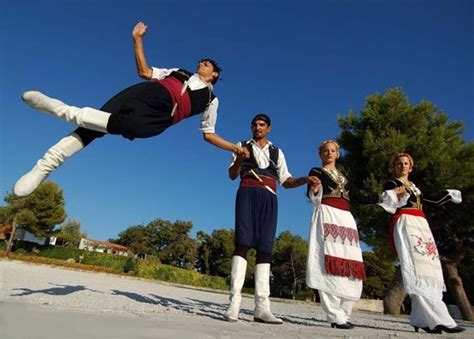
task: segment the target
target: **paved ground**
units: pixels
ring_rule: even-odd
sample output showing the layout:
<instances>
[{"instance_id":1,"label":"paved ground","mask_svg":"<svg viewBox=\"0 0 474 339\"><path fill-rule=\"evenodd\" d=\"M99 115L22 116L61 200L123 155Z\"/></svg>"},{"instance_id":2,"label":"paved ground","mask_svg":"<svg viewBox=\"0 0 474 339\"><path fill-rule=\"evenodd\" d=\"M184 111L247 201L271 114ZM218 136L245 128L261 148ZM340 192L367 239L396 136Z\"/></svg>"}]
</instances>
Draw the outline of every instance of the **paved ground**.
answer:
<instances>
[{"instance_id":1,"label":"paved ground","mask_svg":"<svg viewBox=\"0 0 474 339\"><path fill-rule=\"evenodd\" d=\"M320 307L313 304L272 301L273 312L285 320L285 324L279 326L254 323L252 319L253 299L244 297L241 322L229 323L221 319L229 297L225 294L179 287L163 283L113 275L67 269L0 259L0 339L37 338L53 339L75 338L266 338L357 337L432 337L427 334L416 334L410 326L406 317L394 317L361 312L354 312L353 322L358 325L354 330L349 331L330 328ZM459 336L474 338L474 324L461 322L468 330ZM455 337L455 335L437 335L436 337Z\"/></svg>"}]
</instances>

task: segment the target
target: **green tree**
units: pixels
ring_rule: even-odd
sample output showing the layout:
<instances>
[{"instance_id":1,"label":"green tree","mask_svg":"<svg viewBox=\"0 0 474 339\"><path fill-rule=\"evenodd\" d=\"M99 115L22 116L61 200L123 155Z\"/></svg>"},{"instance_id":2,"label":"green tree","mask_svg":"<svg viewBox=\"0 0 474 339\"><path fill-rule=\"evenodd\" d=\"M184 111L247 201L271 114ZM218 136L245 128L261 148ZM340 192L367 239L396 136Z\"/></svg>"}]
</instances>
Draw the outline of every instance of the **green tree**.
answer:
<instances>
[{"instance_id":1,"label":"green tree","mask_svg":"<svg viewBox=\"0 0 474 339\"><path fill-rule=\"evenodd\" d=\"M155 219L146 226L149 231L158 256L162 263L168 264L183 268L193 268L197 257L197 243L190 237L189 233L193 226L191 222L181 221L172 222L160 219Z\"/></svg>"},{"instance_id":2,"label":"green tree","mask_svg":"<svg viewBox=\"0 0 474 339\"><path fill-rule=\"evenodd\" d=\"M18 198L12 193L7 193L4 199L7 204L2 210L3 223L13 224L14 228L12 232L7 250L7 255L11 247L16 225L18 225L37 236L46 236L51 235L56 225L62 223L66 218L66 213L64 207L64 201L63 192L57 184L51 181L47 181L39 186L33 193L26 197Z\"/></svg>"},{"instance_id":3,"label":"green tree","mask_svg":"<svg viewBox=\"0 0 474 339\"><path fill-rule=\"evenodd\" d=\"M272 284L273 294L283 297L290 297L294 300L298 292L305 287L306 267L308 247L308 243L299 236L293 234L289 231L285 231L278 236L275 242L272 255L273 266L272 268L273 280Z\"/></svg>"},{"instance_id":4,"label":"green tree","mask_svg":"<svg viewBox=\"0 0 474 339\"><path fill-rule=\"evenodd\" d=\"M110 242L116 243L125 246L134 253L145 257L145 258L149 255L156 255L157 252L154 244L158 241L152 237L155 235L155 229L151 226L138 225L134 225L120 232L117 239L109 239Z\"/></svg>"},{"instance_id":5,"label":"green tree","mask_svg":"<svg viewBox=\"0 0 474 339\"><path fill-rule=\"evenodd\" d=\"M10 219L10 213L11 213L9 208L5 206L0 206L0 225L6 225Z\"/></svg>"},{"instance_id":6,"label":"green tree","mask_svg":"<svg viewBox=\"0 0 474 339\"><path fill-rule=\"evenodd\" d=\"M197 252L196 269L201 273L206 274L210 274L209 266L209 262L210 252L208 244L210 240L210 235L203 231L198 231L196 235Z\"/></svg>"},{"instance_id":7,"label":"green tree","mask_svg":"<svg viewBox=\"0 0 474 339\"><path fill-rule=\"evenodd\" d=\"M473 319L469 301L464 291L461 278L457 273L457 266L464 258L474 239L473 235L474 221L472 209L465 208L474 202L474 143L466 142L462 137L462 123L457 121L450 122L447 114L439 110L434 104L425 100L416 105L410 104L407 97L401 89L390 89L384 94L375 94L368 97L359 115L351 111L347 116L337 118L342 131L338 140L344 151L340 161L353 182L366 193L380 193L385 181L389 176L390 162L395 152L406 151L415 158L415 166L411 178L421 189L427 197L439 195L441 188L457 188L463 192L464 203L460 205L449 204L435 210L425 209L441 255L444 270L448 275L447 283L453 293L465 319ZM365 208L355 206L354 210L360 220L359 227L361 238L375 250L382 259L390 258L388 242L388 228L390 216L377 207ZM392 305L393 309L400 309L399 305Z\"/></svg>"},{"instance_id":8,"label":"green tree","mask_svg":"<svg viewBox=\"0 0 474 339\"><path fill-rule=\"evenodd\" d=\"M234 250L234 242L235 234L234 230L228 229L218 229L213 231L211 235L210 235L200 230L197 234L196 241L198 245L198 257L196 263L196 268L202 273L224 277L230 279L233 252ZM253 289L254 281L253 272L254 272L256 257L256 251L252 249L247 252L247 264L246 277L244 285L247 291Z\"/></svg>"},{"instance_id":9,"label":"green tree","mask_svg":"<svg viewBox=\"0 0 474 339\"><path fill-rule=\"evenodd\" d=\"M75 248L79 246L81 238L87 238L87 234L85 232L81 232L81 225L79 221L73 219L69 220L58 228L56 235L58 244L68 247L73 247Z\"/></svg>"},{"instance_id":10,"label":"green tree","mask_svg":"<svg viewBox=\"0 0 474 339\"><path fill-rule=\"evenodd\" d=\"M207 243L207 247L209 251L209 260L208 258L209 272L210 274L219 276L226 277L230 274L231 269L232 257L234 249L234 230L226 229L219 229L213 231Z\"/></svg>"}]
</instances>

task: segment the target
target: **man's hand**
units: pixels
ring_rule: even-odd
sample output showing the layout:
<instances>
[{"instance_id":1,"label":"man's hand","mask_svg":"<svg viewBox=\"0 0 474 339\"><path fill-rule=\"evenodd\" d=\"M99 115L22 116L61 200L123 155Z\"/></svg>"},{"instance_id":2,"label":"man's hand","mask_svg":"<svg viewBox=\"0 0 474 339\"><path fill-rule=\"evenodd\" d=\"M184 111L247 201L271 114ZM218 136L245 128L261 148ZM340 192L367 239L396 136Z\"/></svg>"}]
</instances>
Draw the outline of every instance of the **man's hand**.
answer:
<instances>
[{"instance_id":1,"label":"man's hand","mask_svg":"<svg viewBox=\"0 0 474 339\"><path fill-rule=\"evenodd\" d=\"M237 159L237 160L241 161L250 157L250 154L247 148L246 147L236 146L235 155L236 153Z\"/></svg>"},{"instance_id":2,"label":"man's hand","mask_svg":"<svg viewBox=\"0 0 474 339\"><path fill-rule=\"evenodd\" d=\"M138 22L135 26L132 32L132 36L134 40L138 39L142 39L146 32L148 27L142 22Z\"/></svg>"},{"instance_id":3,"label":"man's hand","mask_svg":"<svg viewBox=\"0 0 474 339\"><path fill-rule=\"evenodd\" d=\"M316 176L307 176L305 179L306 183L311 186L319 186L321 183L320 179Z\"/></svg>"}]
</instances>

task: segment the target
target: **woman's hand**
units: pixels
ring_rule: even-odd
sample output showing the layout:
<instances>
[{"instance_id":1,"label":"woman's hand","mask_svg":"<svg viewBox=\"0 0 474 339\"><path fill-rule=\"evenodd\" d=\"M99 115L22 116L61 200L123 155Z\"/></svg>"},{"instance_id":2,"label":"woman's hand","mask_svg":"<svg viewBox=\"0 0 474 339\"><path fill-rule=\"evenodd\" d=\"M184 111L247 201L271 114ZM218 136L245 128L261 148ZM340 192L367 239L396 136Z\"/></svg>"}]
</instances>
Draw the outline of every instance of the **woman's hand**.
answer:
<instances>
[{"instance_id":1,"label":"woman's hand","mask_svg":"<svg viewBox=\"0 0 474 339\"><path fill-rule=\"evenodd\" d=\"M406 193L406 191L405 187L401 186L399 187L397 187L393 189L398 198L402 198Z\"/></svg>"},{"instance_id":2,"label":"woman's hand","mask_svg":"<svg viewBox=\"0 0 474 339\"><path fill-rule=\"evenodd\" d=\"M321 183L319 181L319 183L312 185L310 189L311 189L312 193L315 194L318 192L321 187Z\"/></svg>"}]
</instances>

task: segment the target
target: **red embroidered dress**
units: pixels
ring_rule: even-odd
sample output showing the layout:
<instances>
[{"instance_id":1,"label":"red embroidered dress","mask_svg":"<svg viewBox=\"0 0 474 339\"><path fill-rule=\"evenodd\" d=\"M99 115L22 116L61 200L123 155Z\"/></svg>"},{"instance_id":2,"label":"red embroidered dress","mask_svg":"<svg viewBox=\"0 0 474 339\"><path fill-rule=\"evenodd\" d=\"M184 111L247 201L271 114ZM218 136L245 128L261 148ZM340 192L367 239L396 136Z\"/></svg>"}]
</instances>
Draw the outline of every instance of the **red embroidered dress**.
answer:
<instances>
[{"instance_id":1,"label":"red embroidered dress","mask_svg":"<svg viewBox=\"0 0 474 339\"><path fill-rule=\"evenodd\" d=\"M365 271L356 223L350 211L350 200L360 203L378 203L378 197L366 197L360 194L357 190L341 172L337 170L331 171L319 168L313 168L308 175L317 176L321 181L322 187L316 195L312 194L308 189L308 196L314 205L311 223L307 272L307 286L352 300L357 300L360 296L362 289L362 282L365 278Z\"/></svg>"}]
</instances>

